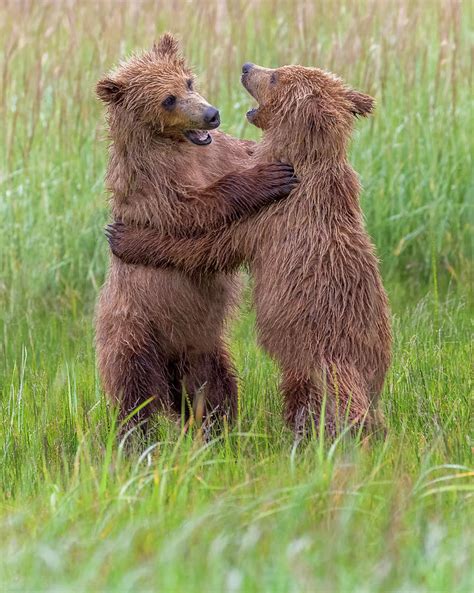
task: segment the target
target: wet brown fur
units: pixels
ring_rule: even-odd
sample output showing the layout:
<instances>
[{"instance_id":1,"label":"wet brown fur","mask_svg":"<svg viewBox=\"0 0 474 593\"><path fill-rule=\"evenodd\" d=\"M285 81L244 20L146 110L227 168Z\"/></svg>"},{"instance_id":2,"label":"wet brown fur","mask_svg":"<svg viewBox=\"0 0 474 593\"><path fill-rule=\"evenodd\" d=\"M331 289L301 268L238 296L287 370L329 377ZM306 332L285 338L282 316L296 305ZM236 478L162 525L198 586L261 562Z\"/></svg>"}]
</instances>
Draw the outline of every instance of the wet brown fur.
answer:
<instances>
[{"instance_id":1,"label":"wet brown fur","mask_svg":"<svg viewBox=\"0 0 474 593\"><path fill-rule=\"evenodd\" d=\"M151 229L132 230L119 225L112 236L113 248L124 259L159 266L172 265L197 274L214 270L231 270L244 261L249 262L254 281L254 292L259 338L262 345L281 365L286 420L298 432L306 430L311 417L318 428L325 400L325 426L329 434L335 434L347 421L354 427L362 426L371 430L383 427L383 419L378 407L379 397L390 361L391 337L389 307L378 269L378 262L365 228L359 202L359 179L347 160L347 147L356 117L371 114L374 99L344 85L340 79L322 70L297 66L287 66L274 70L254 67L249 75L243 75L243 84L260 103L258 111L250 116L253 123L264 130L263 139L253 157L259 161L282 159L292 163L301 182L288 201L275 205L248 221L244 221L195 239L177 241L157 234Z\"/></svg>"},{"instance_id":2,"label":"wet brown fur","mask_svg":"<svg viewBox=\"0 0 474 593\"><path fill-rule=\"evenodd\" d=\"M288 194L293 185L284 188L292 173L281 165L257 165L250 169L249 156L253 143L238 140L218 132L212 131L213 142L207 146L195 146L183 136L183 130L201 128L204 110L210 106L191 86L193 76L179 52L176 40L167 33L151 51L133 57L97 84L97 94L106 104L111 143L106 185L110 193L113 217L129 225L150 225L164 233L179 237L207 232L247 216L274 200ZM99 372L107 394L118 404L122 420L149 397L154 399L134 420L145 419L156 409L177 413L181 410L183 385L187 387L191 399L197 390L205 388L209 408L230 416L235 414L237 393L236 379L223 337L225 319L233 307L239 292L239 283L236 274L216 271L191 277L176 269L155 269L125 263L113 255L108 276L99 298L96 314L96 342ZM177 98L173 110L163 108L163 102L170 94Z\"/></svg>"}]
</instances>

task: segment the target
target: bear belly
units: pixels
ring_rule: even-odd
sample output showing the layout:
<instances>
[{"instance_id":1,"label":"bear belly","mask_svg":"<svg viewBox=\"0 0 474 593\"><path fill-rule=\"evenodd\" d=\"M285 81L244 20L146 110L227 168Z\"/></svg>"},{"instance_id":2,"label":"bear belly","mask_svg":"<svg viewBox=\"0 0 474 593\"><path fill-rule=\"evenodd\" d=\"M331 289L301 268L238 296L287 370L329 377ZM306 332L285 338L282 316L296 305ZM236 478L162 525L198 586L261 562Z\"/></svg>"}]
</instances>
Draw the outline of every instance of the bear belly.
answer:
<instances>
[{"instance_id":1,"label":"bear belly","mask_svg":"<svg viewBox=\"0 0 474 593\"><path fill-rule=\"evenodd\" d=\"M128 318L132 319L141 318L152 326L159 342L168 353L178 355L213 351L221 338L225 318L238 301L240 284L237 275L216 274L202 279L187 276L176 270L164 270L125 264L114 257L110 275L101 298L108 301L108 308L117 318L117 323L126 324Z\"/></svg>"}]
</instances>

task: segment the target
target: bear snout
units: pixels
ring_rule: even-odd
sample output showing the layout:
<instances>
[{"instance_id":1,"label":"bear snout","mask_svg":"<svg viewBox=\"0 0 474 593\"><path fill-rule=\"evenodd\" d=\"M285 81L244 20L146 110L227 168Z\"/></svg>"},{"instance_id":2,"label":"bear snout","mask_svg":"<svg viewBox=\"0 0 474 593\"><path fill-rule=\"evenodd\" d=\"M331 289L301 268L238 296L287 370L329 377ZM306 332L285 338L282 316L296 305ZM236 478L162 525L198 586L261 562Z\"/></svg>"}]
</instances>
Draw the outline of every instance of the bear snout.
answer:
<instances>
[{"instance_id":1,"label":"bear snout","mask_svg":"<svg viewBox=\"0 0 474 593\"><path fill-rule=\"evenodd\" d=\"M211 129L216 128L220 125L220 115L218 110L210 105L205 111L203 115L203 120Z\"/></svg>"}]
</instances>

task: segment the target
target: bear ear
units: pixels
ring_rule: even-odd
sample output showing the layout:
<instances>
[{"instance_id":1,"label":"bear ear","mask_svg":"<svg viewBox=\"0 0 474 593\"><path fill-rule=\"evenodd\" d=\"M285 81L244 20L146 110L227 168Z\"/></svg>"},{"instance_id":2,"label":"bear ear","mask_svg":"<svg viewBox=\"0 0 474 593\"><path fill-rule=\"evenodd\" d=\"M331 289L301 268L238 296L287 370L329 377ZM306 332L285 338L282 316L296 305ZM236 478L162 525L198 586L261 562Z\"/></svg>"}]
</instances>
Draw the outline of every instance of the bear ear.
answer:
<instances>
[{"instance_id":1,"label":"bear ear","mask_svg":"<svg viewBox=\"0 0 474 593\"><path fill-rule=\"evenodd\" d=\"M104 102L109 104L112 103L117 103L123 96L123 85L109 77L105 77L98 82L96 86L96 92L98 97Z\"/></svg>"},{"instance_id":2,"label":"bear ear","mask_svg":"<svg viewBox=\"0 0 474 593\"><path fill-rule=\"evenodd\" d=\"M170 33L168 32L161 36L157 43L156 41L153 46L153 50L156 54L162 58L166 58L171 59L178 57L180 48L178 40Z\"/></svg>"},{"instance_id":3,"label":"bear ear","mask_svg":"<svg viewBox=\"0 0 474 593\"><path fill-rule=\"evenodd\" d=\"M368 95L350 88L347 92L347 98L351 104L351 109L352 113L356 116L361 116L366 117L371 114L372 114L375 107L375 99Z\"/></svg>"}]
</instances>

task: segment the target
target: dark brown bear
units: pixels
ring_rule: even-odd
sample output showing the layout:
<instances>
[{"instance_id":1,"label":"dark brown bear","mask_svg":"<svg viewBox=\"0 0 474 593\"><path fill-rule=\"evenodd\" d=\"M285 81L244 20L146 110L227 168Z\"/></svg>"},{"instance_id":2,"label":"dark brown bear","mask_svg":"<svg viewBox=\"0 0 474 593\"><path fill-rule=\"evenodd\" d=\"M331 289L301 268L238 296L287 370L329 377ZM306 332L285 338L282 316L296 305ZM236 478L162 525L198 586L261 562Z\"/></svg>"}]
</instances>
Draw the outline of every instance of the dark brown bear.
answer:
<instances>
[{"instance_id":1,"label":"dark brown bear","mask_svg":"<svg viewBox=\"0 0 474 593\"><path fill-rule=\"evenodd\" d=\"M306 429L312 416L318 428L326 395L325 423L328 433L333 435L347 422L354 427L363 426L373 429L383 421L378 410L378 401L390 360L391 340L389 308L373 247L365 230L359 203L359 179L347 160L347 149L356 117L371 114L374 99L348 87L337 77L320 69L288 66L273 70L246 63L241 82L260 105L248 113L249 120L264 131L263 140L255 150L254 157L259 163L280 159L292 163L301 182L288 201L275 205L248 221L237 222L233 227L214 231L196 240L175 241L151 229L136 230L117 224L111 233L112 250L126 261L162 266L170 265L194 273L233 269L243 261L248 261L255 281L254 293L260 342L281 365L286 419L298 434Z\"/></svg>"},{"instance_id":2,"label":"dark brown bear","mask_svg":"<svg viewBox=\"0 0 474 593\"><path fill-rule=\"evenodd\" d=\"M217 132L208 132L219 125L219 113L195 91L193 74L180 56L176 40L166 33L151 51L131 58L97 84L97 94L106 104L111 143L106 180L114 218L130 225L149 225L175 237L187 237L208 232L254 213L269 203L286 196L295 185L291 167L281 164L256 165L249 170L250 143L238 140ZM150 397L154 399L134 419L145 419L155 409L178 412L182 409L183 383L192 401L197 391L205 389L207 409L232 416L236 409L236 380L223 339L224 321L238 295L238 281L235 275L214 272L198 277L191 277L177 270L154 269L125 263L113 255L109 275L100 295L96 316L96 340L99 372L107 393L118 404L122 420Z\"/></svg>"}]
</instances>

